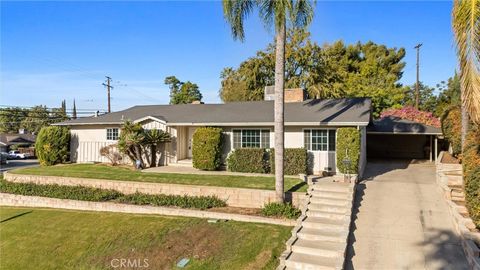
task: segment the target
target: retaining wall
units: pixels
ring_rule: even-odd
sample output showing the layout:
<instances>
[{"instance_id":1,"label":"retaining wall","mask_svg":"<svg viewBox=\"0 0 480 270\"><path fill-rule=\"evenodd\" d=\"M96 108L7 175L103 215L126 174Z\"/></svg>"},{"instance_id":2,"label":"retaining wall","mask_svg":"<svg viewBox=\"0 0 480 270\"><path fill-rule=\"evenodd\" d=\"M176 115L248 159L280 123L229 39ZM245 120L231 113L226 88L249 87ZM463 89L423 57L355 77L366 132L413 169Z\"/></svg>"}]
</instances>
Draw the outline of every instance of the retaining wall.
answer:
<instances>
[{"instance_id":1,"label":"retaining wall","mask_svg":"<svg viewBox=\"0 0 480 270\"><path fill-rule=\"evenodd\" d=\"M458 205L452 201L452 190L448 185L449 182L455 182L458 184L463 184L463 179L453 179L452 172L462 172L462 168L461 164L444 164L439 162L436 167L436 179L437 183L442 190L450 211L456 232L460 236L463 249L472 270L480 270L480 249L477 244L480 244L480 233L475 231L475 225L471 219L463 216L460 212L465 210L463 206ZM442 159L443 151L439 157L440 162Z\"/></svg>"},{"instance_id":2,"label":"retaining wall","mask_svg":"<svg viewBox=\"0 0 480 270\"><path fill-rule=\"evenodd\" d=\"M275 191L256 189L236 188L209 186L186 185L144 182L123 181L100 179L94 179L67 177L30 175L14 174L6 172L3 177L8 181L24 183L28 182L38 184L54 184L72 186L83 186L115 190L125 194L131 194L137 192L148 194L188 195L191 196L216 196L221 199L226 201L227 205L235 207L260 208L267 203L275 201ZM306 200L306 193L300 192L286 192L286 199L298 207Z\"/></svg>"},{"instance_id":3,"label":"retaining wall","mask_svg":"<svg viewBox=\"0 0 480 270\"><path fill-rule=\"evenodd\" d=\"M28 196L0 193L0 205L6 206L23 207L34 207L53 208L75 210L128 213L141 214L153 214L171 216L180 216L215 219L225 219L246 222L251 222L272 224L288 226L294 226L295 220L278 219L256 216L205 211L165 207L147 206L124 204L108 202L97 202L72 200L33 196Z\"/></svg>"}]
</instances>

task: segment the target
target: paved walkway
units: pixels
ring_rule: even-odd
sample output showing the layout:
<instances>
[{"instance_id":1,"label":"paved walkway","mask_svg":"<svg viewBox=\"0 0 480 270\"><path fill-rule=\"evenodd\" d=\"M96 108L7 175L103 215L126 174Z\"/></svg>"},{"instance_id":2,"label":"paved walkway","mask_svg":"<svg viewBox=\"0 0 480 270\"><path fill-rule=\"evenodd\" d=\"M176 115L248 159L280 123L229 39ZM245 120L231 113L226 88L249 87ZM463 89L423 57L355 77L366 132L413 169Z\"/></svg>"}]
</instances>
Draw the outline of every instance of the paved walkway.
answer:
<instances>
[{"instance_id":1,"label":"paved walkway","mask_svg":"<svg viewBox=\"0 0 480 270\"><path fill-rule=\"evenodd\" d=\"M346 269L380 269L384 270L393 269L468 269L466 259L458 238L454 230L447 206L435 182L435 166L427 164L410 164L400 161L377 161L368 163L366 174L368 179L359 184L356 196L354 216L355 221L350 238Z\"/></svg>"}]
</instances>

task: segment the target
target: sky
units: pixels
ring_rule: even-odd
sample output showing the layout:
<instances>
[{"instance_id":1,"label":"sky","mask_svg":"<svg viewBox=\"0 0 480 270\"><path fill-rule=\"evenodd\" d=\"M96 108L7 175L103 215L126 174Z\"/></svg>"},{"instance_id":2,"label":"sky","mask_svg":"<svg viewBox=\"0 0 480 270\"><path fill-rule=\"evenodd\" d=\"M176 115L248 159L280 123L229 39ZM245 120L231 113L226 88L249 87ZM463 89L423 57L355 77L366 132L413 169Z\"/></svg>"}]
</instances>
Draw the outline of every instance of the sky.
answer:
<instances>
[{"instance_id":1,"label":"sky","mask_svg":"<svg viewBox=\"0 0 480 270\"><path fill-rule=\"evenodd\" d=\"M52 107L58 107L65 98L68 110L74 98L78 109L89 110L105 110L107 106L106 88L102 85L107 75L113 78L112 110L116 111L140 104L165 104L169 102L169 89L164 83L165 77L173 75L183 81L191 81L198 84L206 103L221 103L218 93L221 84L220 73L224 67L237 67L241 62L267 46L273 39L273 31L264 27L256 13L246 19L246 38L244 42L233 40L228 24L224 21L221 1L138 1L34 2L0 1L0 105L23 106L27 107L42 104ZM420 80L431 86L452 76L457 66L450 20L451 2L418 1L414 2L398 1L317 1L315 16L310 28L312 40L320 44L331 43L340 39L347 43L372 41L386 46L406 49L406 65L401 83L409 85L415 83L416 70L415 66L416 56L414 46L422 42L420 61Z\"/></svg>"}]
</instances>

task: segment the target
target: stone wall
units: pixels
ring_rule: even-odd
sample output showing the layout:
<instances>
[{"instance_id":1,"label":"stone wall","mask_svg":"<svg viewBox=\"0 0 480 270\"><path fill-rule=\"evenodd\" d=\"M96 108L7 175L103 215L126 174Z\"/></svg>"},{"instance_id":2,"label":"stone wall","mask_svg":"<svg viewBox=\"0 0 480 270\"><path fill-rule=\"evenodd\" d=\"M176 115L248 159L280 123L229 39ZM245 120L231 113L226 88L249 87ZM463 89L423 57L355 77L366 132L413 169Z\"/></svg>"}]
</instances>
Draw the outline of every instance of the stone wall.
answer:
<instances>
[{"instance_id":1,"label":"stone wall","mask_svg":"<svg viewBox=\"0 0 480 270\"><path fill-rule=\"evenodd\" d=\"M215 219L225 219L246 222L251 222L273 224L288 226L294 226L295 220L278 219L256 216L204 211L167 207L145 206L105 202L99 202L81 201L32 196L26 196L10 194L0 193L0 205L6 206L23 207L37 207L93 211L126 213L143 214L153 214L171 216L180 216Z\"/></svg>"},{"instance_id":2,"label":"stone wall","mask_svg":"<svg viewBox=\"0 0 480 270\"><path fill-rule=\"evenodd\" d=\"M206 186L171 184L145 182L123 181L100 179L94 179L67 177L30 175L13 174L6 172L3 177L8 181L25 183L29 182L39 184L53 184L73 186L83 186L116 190L125 194L131 194L137 192L148 194L188 195L191 196L215 196L226 201L227 205L235 207L260 208L267 203L275 201L275 191L268 190ZM294 206L299 206L306 198L305 193L295 192L287 192L286 195L287 200L292 202Z\"/></svg>"},{"instance_id":3,"label":"stone wall","mask_svg":"<svg viewBox=\"0 0 480 270\"><path fill-rule=\"evenodd\" d=\"M454 226L458 235L460 236L463 249L472 270L480 270L480 249L478 245L480 245L480 233L476 230L475 225L472 220L468 217L468 212L465 206L457 203L464 201L463 187L460 191L458 188L463 186L462 168L461 164L446 164L439 162L436 166L436 180L443 193L450 210ZM442 161L443 151L439 157L438 161Z\"/></svg>"}]
</instances>

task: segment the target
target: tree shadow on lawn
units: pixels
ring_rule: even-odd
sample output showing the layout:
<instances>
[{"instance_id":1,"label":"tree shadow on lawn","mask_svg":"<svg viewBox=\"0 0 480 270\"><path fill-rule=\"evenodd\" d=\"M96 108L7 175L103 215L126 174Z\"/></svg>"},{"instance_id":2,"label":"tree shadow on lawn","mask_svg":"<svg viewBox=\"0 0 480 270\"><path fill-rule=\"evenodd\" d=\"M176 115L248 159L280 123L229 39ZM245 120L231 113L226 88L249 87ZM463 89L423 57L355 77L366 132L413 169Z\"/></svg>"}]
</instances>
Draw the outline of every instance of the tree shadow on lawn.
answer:
<instances>
[{"instance_id":1,"label":"tree shadow on lawn","mask_svg":"<svg viewBox=\"0 0 480 270\"><path fill-rule=\"evenodd\" d=\"M20 213L15 215L4 219L0 221L0 223L3 223L14 219L25 215L29 214L33 212L33 210L31 210L26 212Z\"/></svg>"}]
</instances>

